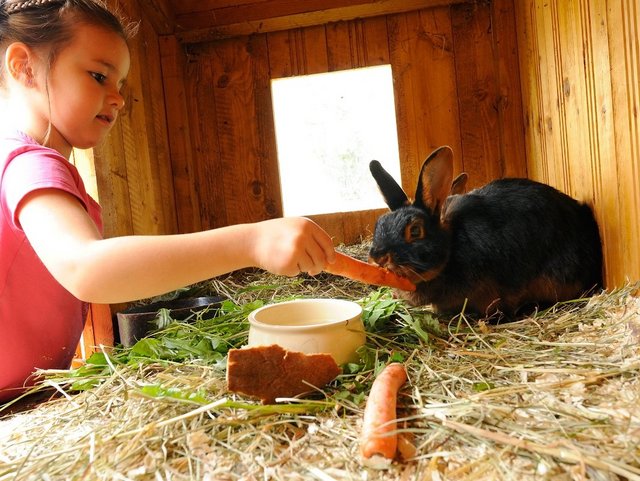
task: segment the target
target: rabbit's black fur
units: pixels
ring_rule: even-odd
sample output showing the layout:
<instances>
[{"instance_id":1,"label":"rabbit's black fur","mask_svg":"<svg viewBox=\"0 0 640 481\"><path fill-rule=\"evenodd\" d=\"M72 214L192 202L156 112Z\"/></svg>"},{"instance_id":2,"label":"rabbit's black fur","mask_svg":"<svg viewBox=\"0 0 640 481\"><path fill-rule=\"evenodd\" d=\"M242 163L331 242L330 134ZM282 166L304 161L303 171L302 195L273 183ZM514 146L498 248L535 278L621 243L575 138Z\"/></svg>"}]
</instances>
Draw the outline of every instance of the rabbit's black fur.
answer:
<instances>
[{"instance_id":1,"label":"rabbit's black fur","mask_svg":"<svg viewBox=\"0 0 640 481\"><path fill-rule=\"evenodd\" d=\"M432 153L423 165L414 202L410 202L405 193L376 160L371 163L371 170L391 211L378 219L370 252L371 260L414 281L418 285L415 292L402 294L414 305L432 304L437 311L459 312L467 302L466 309L481 315L503 314L511 318L523 306L552 304L559 301L573 299L602 286L602 252L598 227L590 207L575 200L550 186L526 179L499 179L466 194L461 194L467 177L463 175L452 181L452 150L445 146Z\"/></svg>"}]
</instances>

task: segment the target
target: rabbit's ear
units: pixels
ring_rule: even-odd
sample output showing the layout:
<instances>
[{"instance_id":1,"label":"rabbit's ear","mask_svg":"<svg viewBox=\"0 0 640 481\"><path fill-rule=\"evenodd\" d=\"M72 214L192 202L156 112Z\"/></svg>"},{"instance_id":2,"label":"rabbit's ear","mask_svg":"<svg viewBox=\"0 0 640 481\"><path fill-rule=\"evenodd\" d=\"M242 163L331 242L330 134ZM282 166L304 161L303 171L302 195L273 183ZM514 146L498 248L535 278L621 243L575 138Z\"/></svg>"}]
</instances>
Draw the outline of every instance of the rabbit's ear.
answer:
<instances>
[{"instance_id":1,"label":"rabbit's ear","mask_svg":"<svg viewBox=\"0 0 640 481\"><path fill-rule=\"evenodd\" d=\"M452 182L450 190L450 195L456 195L463 194L466 189L466 184L468 180L468 175L463 172L456 177Z\"/></svg>"},{"instance_id":2,"label":"rabbit's ear","mask_svg":"<svg viewBox=\"0 0 640 481\"><path fill-rule=\"evenodd\" d=\"M423 164L416 192L415 203L420 204L435 214L439 214L441 208L445 200L454 187L452 183L453 173L453 153L451 148L447 146L443 146L434 151L425 161ZM461 182L464 188L464 181Z\"/></svg>"},{"instance_id":3,"label":"rabbit's ear","mask_svg":"<svg viewBox=\"0 0 640 481\"><path fill-rule=\"evenodd\" d=\"M372 160L369 165L371 173L375 180L387 204L392 211L397 209L409 203L408 197L397 182L393 178L382 166L377 160Z\"/></svg>"},{"instance_id":4,"label":"rabbit's ear","mask_svg":"<svg viewBox=\"0 0 640 481\"><path fill-rule=\"evenodd\" d=\"M440 212L440 223L444 225L449 224L449 214L454 210L457 203L461 200L466 188L466 183L468 179L468 175L465 173L461 173L451 182L450 195L446 198L442 204Z\"/></svg>"}]
</instances>

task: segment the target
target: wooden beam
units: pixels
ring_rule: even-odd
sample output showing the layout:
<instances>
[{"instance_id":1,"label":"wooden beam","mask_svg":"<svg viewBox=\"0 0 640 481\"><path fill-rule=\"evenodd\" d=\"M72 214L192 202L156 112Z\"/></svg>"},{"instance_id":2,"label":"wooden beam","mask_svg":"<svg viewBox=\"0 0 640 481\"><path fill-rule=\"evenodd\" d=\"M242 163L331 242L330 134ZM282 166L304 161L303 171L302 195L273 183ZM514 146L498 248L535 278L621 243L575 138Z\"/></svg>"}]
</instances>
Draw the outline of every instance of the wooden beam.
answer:
<instances>
[{"instance_id":1,"label":"wooden beam","mask_svg":"<svg viewBox=\"0 0 640 481\"><path fill-rule=\"evenodd\" d=\"M176 35L179 41L184 44L197 43L260 33L265 33L321 25L329 23L405 12L461 3L470 3L474 0L380 0L373 2L361 3L318 10L277 16L269 16L265 13L261 18L253 18L243 21L236 21L232 23L222 23L215 10L191 15L183 15L179 17ZM200 26L206 23L206 28ZM297 2L302 5L306 2ZM272 9L265 12L273 12Z\"/></svg>"}]
</instances>

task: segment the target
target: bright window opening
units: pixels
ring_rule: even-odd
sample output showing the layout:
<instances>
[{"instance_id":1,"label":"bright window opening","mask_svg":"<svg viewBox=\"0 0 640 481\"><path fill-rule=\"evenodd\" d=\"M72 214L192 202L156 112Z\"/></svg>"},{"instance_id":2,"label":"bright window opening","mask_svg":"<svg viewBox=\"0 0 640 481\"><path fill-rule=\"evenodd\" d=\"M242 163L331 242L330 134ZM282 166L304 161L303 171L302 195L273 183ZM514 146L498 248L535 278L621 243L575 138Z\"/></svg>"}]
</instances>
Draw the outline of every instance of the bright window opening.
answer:
<instances>
[{"instance_id":1,"label":"bright window opening","mask_svg":"<svg viewBox=\"0 0 640 481\"><path fill-rule=\"evenodd\" d=\"M399 159L391 66L380 66L305 76L276 79L271 82L278 156L284 215L288 216L343 212L380 208L385 205L367 166L372 159L379 160L395 179L400 179Z\"/></svg>"}]
</instances>

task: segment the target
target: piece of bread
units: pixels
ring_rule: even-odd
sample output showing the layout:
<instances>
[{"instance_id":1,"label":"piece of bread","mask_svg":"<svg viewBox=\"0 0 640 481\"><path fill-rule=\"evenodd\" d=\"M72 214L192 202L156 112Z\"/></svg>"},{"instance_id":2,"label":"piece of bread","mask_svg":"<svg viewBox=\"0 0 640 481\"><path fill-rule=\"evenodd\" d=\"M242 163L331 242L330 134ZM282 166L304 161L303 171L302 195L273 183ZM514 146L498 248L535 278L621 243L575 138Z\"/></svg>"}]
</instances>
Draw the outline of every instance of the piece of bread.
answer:
<instances>
[{"instance_id":1,"label":"piece of bread","mask_svg":"<svg viewBox=\"0 0 640 481\"><path fill-rule=\"evenodd\" d=\"M312 391L314 387L320 387L331 381L340 373L340 369L331 355L323 353L315 354L306 354L301 352L289 351L277 345L272 345L228 350L227 377L228 390L249 396L259 398L263 404L274 403L277 397L290 397L307 392Z\"/></svg>"}]
</instances>

